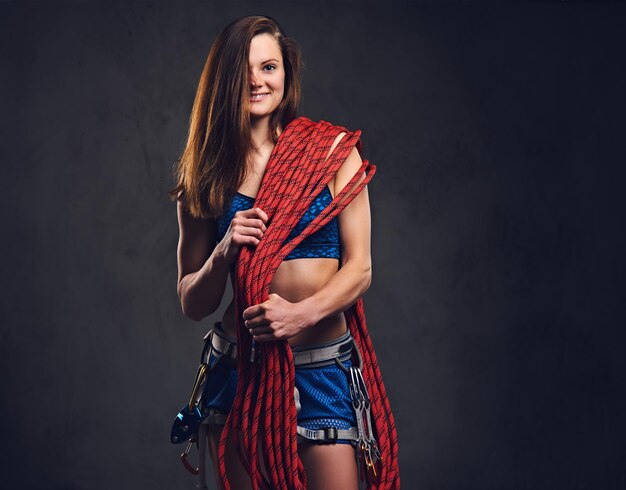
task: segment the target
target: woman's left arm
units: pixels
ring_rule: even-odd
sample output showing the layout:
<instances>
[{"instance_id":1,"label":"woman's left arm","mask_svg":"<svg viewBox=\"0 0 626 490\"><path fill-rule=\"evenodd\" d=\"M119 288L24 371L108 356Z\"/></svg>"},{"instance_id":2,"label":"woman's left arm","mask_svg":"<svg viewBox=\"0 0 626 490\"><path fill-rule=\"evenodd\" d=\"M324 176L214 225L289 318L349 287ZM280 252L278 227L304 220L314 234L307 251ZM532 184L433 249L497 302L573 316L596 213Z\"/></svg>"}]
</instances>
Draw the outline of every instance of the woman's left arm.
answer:
<instances>
[{"instance_id":1,"label":"woman's left arm","mask_svg":"<svg viewBox=\"0 0 626 490\"><path fill-rule=\"evenodd\" d=\"M371 283L372 270L371 257L371 222L368 189L366 184L361 191L337 216L341 243L341 267L322 288L312 295L297 303L298 307L304 311L306 318L310 319L309 327L314 325L324 318L344 311L357 301L367 290ZM358 151L355 146L336 174L334 183L335 195L344 188L362 165L362 160ZM365 171L353 186L351 191L366 177Z\"/></svg>"},{"instance_id":2,"label":"woman's left arm","mask_svg":"<svg viewBox=\"0 0 626 490\"><path fill-rule=\"evenodd\" d=\"M302 331L315 325L322 319L346 310L366 292L372 281L372 261L370 251L370 208L366 185L337 216L341 246L341 267L324 286L312 295L296 303L292 303L275 293L271 293L265 302L246 308L243 312L243 320L256 341L263 342L274 340L285 340L298 334ZM355 147L335 174L335 197L347 185L363 164L358 151ZM365 179L366 173L364 172L352 186L350 192Z\"/></svg>"},{"instance_id":3,"label":"woman's left arm","mask_svg":"<svg viewBox=\"0 0 626 490\"><path fill-rule=\"evenodd\" d=\"M341 243L341 267L323 287L312 295L299 302L292 303L275 293L271 293L265 302L251 306L242 312L245 323L256 341L260 342L287 339L316 324L324 318L345 311L370 287L372 270L370 248L370 211L367 184L337 216ZM335 196L346 186L362 165L362 160L355 146L336 174L334 184ZM365 171L352 186L351 191L367 177Z\"/></svg>"}]
</instances>

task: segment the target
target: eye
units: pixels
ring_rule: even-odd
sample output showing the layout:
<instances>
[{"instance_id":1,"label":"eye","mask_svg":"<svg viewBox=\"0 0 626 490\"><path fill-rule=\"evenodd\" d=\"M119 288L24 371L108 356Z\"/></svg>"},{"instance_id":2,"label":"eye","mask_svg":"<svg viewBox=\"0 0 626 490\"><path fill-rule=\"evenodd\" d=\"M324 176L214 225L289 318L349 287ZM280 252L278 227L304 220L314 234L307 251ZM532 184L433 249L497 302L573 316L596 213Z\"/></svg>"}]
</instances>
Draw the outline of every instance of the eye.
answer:
<instances>
[{"instance_id":1,"label":"eye","mask_svg":"<svg viewBox=\"0 0 626 490\"><path fill-rule=\"evenodd\" d=\"M268 65L267 64L264 68L272 67L272 68L276 69L276 66L272 64ZM271 70L269 71L273 71L275 70Z\"/></svg>"}]
</instances>

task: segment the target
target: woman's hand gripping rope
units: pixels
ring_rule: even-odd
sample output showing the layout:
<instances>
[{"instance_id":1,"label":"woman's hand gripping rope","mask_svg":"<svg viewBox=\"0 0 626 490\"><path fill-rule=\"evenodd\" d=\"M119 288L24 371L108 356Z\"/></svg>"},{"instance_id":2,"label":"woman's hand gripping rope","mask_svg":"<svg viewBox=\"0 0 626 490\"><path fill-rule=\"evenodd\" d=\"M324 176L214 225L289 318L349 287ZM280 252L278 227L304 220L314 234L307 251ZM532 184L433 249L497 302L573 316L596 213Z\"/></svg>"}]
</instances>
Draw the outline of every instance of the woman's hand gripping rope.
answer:
<instances>
[{"instance_id":1,"label":"woman's hand gripping rope","mask_svg":"<svg viewBox=\"0 0 626 490\"><path fill-rule=\"evenodd\" d=\"M291 338L310 326L313 316L305 306L301 303L293 303L288 301L275 293L271 293L266 301L249 307L243 311L243 316L245 325L253 336L254 341L261 342L283 340Z\"/></svg>"},{"instance_id":2,"label":"woman's hand gripping rope","mask_svg":"<svg viewBox=\"0 0 626 490\"><path fill-rule=\"evenodd\" d=\"M257 207L236 212L228 227L222 240L216 247L229 264L236 261L242 247L245 245L256 247L267 229L268 216L262 209Z\"/></svg>"}]
</instances>

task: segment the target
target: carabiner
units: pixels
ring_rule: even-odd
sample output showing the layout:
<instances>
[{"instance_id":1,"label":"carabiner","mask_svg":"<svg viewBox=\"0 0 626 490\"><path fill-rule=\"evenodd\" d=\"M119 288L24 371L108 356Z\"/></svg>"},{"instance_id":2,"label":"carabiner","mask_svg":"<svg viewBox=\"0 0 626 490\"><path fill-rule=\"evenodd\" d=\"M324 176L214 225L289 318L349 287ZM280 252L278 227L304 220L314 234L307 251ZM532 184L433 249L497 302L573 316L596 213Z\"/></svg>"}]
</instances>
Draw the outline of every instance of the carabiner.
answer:
<instances>
[{"instance_id":1,"label":"carabiner","mask_svg":"<svg viewBox=\"0 0 626 490\"><path fill-rule=\"evenodd\" d=\"M209 368L207 364L203 363L199 366L195 382L193 387L188 406L189 410L193 410L198 404L197 400L199 391L204 385Z\"/></svg>"},{"instance_id":2,"label":"carabiner","mask_svg":"<svg viewBox=\"0 0 626 490\"><path fill-rule=\"evenodd\" d=\"M368 470L373 472L374 478L376 478L377 474L376 475L375 463L372 458L371 448L372 447L368 445L366 452L364 453L364 457L367 469Z\"/></svg>"},{"instance_id":3,"label":"carabiner","mask_svg":"<svg viewBox=\"0 0 626 490\"><path fill-rule=\"evenodd\" d=\"M357 369L356 371L361 393L363 397L366 401L366 405L369 406L370 400L369 395L363 374L361 369Z\"/></svg>"},{"instance_id":4,"label":"carabiner","mask_svg":"<svg viewBox=\"0 0 626 490\"><path fill-rule=\"evenodd\" d=\"M187 470L191 473L195 475L199 475L199 468L195 468L187 461L187 457L195 441L195 436L190 439L186 448L184 452L180 456L182 463Z\"/></svg>"}]
</instances>

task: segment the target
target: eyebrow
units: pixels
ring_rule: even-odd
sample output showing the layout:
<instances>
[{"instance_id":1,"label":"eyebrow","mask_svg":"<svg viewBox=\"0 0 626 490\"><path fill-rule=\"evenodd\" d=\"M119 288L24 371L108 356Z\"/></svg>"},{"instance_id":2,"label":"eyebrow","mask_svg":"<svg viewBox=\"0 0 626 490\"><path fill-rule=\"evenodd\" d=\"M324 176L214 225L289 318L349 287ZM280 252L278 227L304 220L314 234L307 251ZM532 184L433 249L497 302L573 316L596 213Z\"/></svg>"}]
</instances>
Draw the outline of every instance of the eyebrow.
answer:
<instances>
[{"instance_id":1,"label":"eyebrow","mask_svg":"<svg viewBox=\"0 0 626 490\"><path fill-rule=\"evenodd\" d=\"M273 61L280 62L279 60L275 59L268 59L270 60L266 60L261 63L261 64L266 63L270 61Z\"/></svg>"}]
</instances>

